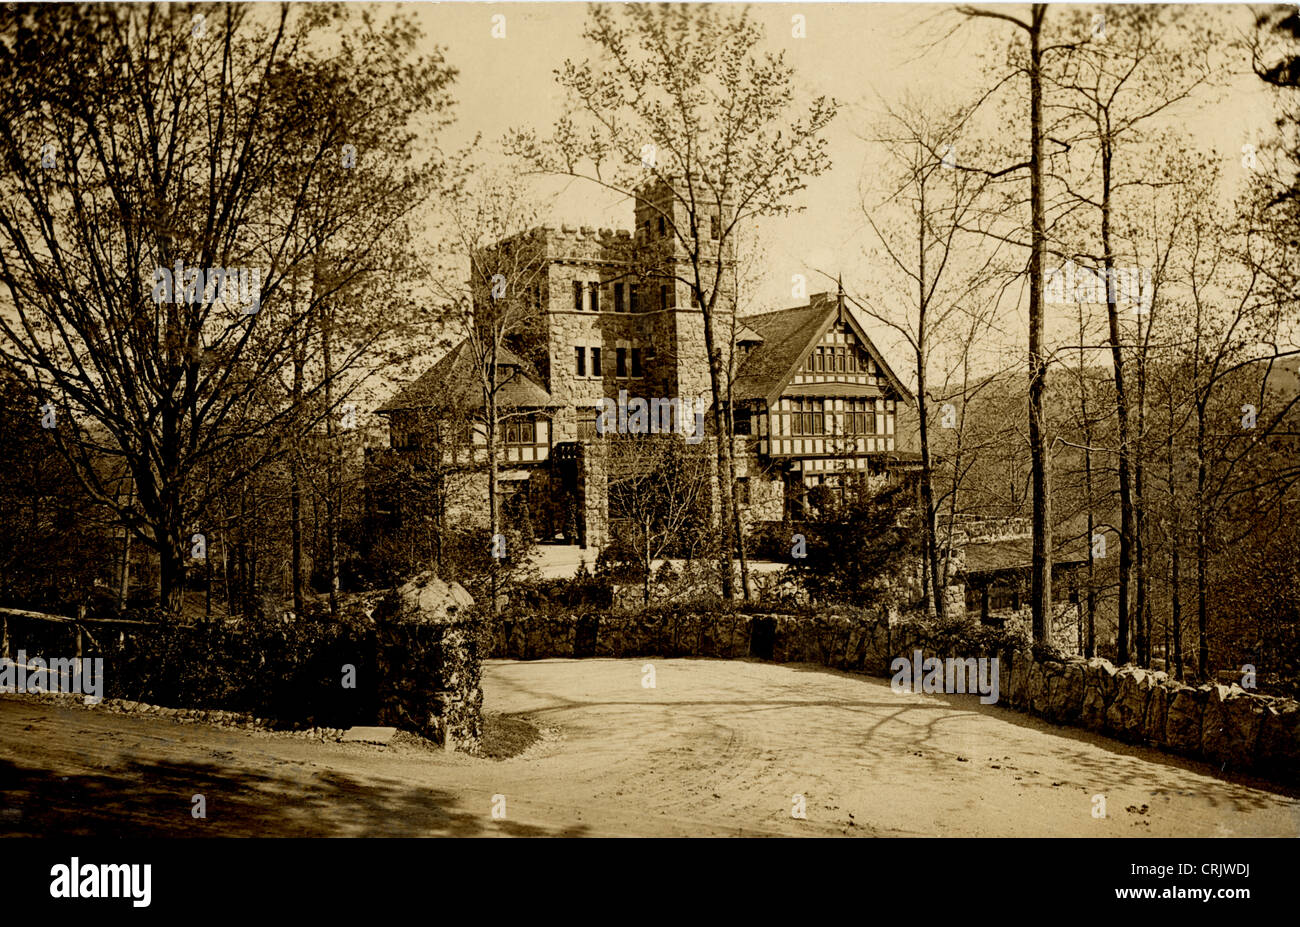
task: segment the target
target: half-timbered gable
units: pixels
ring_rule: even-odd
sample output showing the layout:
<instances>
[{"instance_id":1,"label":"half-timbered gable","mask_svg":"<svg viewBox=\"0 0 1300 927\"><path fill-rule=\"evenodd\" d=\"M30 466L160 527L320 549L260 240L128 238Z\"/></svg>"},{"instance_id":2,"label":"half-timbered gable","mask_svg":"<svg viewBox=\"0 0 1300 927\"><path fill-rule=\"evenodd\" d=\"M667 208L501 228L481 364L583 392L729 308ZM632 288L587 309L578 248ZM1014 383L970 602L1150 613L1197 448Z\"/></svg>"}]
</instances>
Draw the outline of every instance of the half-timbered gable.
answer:
<instances>
[{"instance_id":1,"label":"half-timbered gable","mask_svg":"<svg viewBox=\"0 0 1300 927\"><path fill-rule=\"evenodd\" d=\"M912 454L901 451L896 444L900 406L915 401L853 316L833 294L815 294L808 306L745 317L745 324L763 339L742 364L734 394L737 421L746 423L738 432L752 436L756 453L767 460L787 484L795 484L796 495L827 480L842 488L845 471L866 475L910 467Z\"/></svg>"}]
</instances>

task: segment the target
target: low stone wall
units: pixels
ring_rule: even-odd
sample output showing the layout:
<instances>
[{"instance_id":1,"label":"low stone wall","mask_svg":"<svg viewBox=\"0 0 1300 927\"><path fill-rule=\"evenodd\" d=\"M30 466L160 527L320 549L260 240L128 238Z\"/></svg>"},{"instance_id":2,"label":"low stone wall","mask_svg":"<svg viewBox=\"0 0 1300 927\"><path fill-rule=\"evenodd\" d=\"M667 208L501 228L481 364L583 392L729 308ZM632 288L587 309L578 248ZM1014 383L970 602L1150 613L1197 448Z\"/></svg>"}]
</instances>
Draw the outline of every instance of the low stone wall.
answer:
<instances>
[{"instance_id":1,"label":"low stone wall","mask_svg":"<svg viewBox=\"0 0 1300 927\"><path fill-rule=\"evenodd\" d=\"M692 611L661 610L645 614L578 614L555 617L526 617L502 618L491 630L491 656L515 659L537 659L551 657L576 657L701 656L730 658L748 656L750 651L750 616L737 613L709 613Z\"/></svg>"},{"instance_id":2,"label":"low stone wall","mask_svg":"<svg viewBox=\"0 0 1300 927\"><path fill-rule=\"evenodd\" d=\"M1130 743L1150 745L1169 752L1300 785L1300 702L1247 692L1238 686L1182 684L1164 674L1128 666L1118 669L1102 658L1035 659L1022 633L965 624L936 627L837 613L794 615L660 609L647 614L600 614L508 618L489 629L492 655L505 658L690 656L732 658L754 656L781 662L807 662L889 678L895 657L911 660L918 649L925 658L999 658L999 704L1059 724L1085 728Z\"/></svg>"},{"instance_id":3,"label":"low stone wall","mask_svg":"<svg viewBox=\"0 0 1300 927\"><path fill-rule=\"evenodd\" d=\"M1151 745L1180 755L1206 760L1234 770L1249 771L1300 784L1300 703L1248 692L1240 687L1210 684L1194 687L1177 682L1166 674L1128 666L1118 669L1103 658L1036 661L1025 651L1004 655L1001 667L1002 701L1011 707L1054 722L1087 728L1128 742Z\"/></svg>"},{"instance_id":4,"label":"low stone wall","mask_svg":"<svg viewBox=\"0 0 1300 927\"><path fill-rule=\"evenodd\" d=\"M472 600L458 585L445 583L430 574L423 574L395 590L374 611L379 686L379 723L403 729L449 748L477 752L481 742L482 724L481 649L484 629L481 622L467 615Z\"/></svg>"}]
</instances>

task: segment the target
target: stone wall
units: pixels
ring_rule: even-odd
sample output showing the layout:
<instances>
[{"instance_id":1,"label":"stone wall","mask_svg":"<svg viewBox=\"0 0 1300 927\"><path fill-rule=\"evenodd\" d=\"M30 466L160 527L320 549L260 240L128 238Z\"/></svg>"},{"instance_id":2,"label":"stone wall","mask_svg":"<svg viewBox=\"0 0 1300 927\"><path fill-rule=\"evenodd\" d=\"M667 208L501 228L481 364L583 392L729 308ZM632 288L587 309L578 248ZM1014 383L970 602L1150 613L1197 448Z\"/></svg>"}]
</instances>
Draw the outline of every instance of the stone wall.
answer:
<instances>
[{"instance_id":1,"label":"stone wall","mask_svg":"<svg viewBox=\"0 0 1300 927\"><path fill-rule=\"evenodd\" d=\"M1052 622L1048 632L1051 645L1066 654L1077 656L1081 654L1079 640L1080 607L1078 603L1066 602L1054 602ZM1028 607L1015 611L996 611L992 615L1003 619L1005 627L1018 631L1028 637L1032 629L1032 609ZM977 608L971 611L974 616L978 616L979 612Z\"/></svg>"},{"instance_id":2,"label":"stone wall","mask_svg":"<svg viewBox=\"0 0 1300 927\"><path fill-rule=\"evenodd\" d=\"M889 678L894 657L911 658L918 649L928 658L999 657L999 706L1031 714L1057 724L1081 727L1130 743L1142 744L1230 769L1300 785L1300 702L1243 691L1239 686L1181 684L1164 674L1127 666L1118 669L1104 659L1072 657L1035 659L1021 633L966 624L930 625L831 612L807 615L745 613L687 608L657 608L643 613L504 618L490 633L492 655L503 658L692 656L730 658L758 656L780 662L807 662Z\"/></svg>"},{"instance_id":3,"label":"stone wall","mask_svg":"<svg viewBox=\"0 0 1300 927\"><path fill-rule=\"evenodd\" d=\"M425 572L395 590L374 611L379 688L379 723L415 733L447 748L476 752L480 744L482 723L481 648L483 629L481 622L468 616L473 601L457 583L448 584Z\"/></svg>"},{"instance_id":4,"label":"stone wall","mask_svg":"<svg viewBox=\"0 0 1300 927\"><path fill-rule=\"evenodd\" d=\"M1128 666L1118 669L1106 660L1073 658L1062 661L1036 661L1026 652L1006 655L1001 671L1003 699L1009 706L1057 723L1084 727L1129 742L1155 746L1181 755L1202 759L1236 770L1257 772L1294 783L1300 781L1300 703L1247 692L1240 687L1209 684L1193 687L1173 681L1167 674Z\"/></svg>"}]
</instances>

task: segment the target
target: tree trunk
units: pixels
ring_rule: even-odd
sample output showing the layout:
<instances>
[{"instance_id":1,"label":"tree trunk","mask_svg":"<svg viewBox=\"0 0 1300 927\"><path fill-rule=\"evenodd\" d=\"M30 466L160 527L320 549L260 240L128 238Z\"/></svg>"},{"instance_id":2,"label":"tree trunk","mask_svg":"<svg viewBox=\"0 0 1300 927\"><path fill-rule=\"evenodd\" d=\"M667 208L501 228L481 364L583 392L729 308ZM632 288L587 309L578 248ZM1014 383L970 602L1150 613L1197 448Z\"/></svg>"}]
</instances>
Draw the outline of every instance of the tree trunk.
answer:
<instances>
[{"instance_id":1,"label":"tree trunk","mask_svg":"<svg viewBox=\"0 0 1300 927\"><path fill-rule=\"evenodd\" d=\"M497 345L494 341L489 352L486 389L484 398L487 422L486 447L488 470L489 518L490 541L492 553L490 580L493 617L500 617L500 560L497 540L500 533L500 517L498 501L498 489L499 471L496 454L498 422L497 391Z\"/></svg>"},{"instance_id":2,"label":"tree trunk","mask_svg":"<svg viewBox=\"0 0 1300 927\"><path fill-rule=\"evenodd\" d=\"M1045 245L1045 213L1043 187L1043 109L1041 33L1046 11L1045 4L1035 4L1032 11L1033 24L1030 31L1031 139L1031 196L1032 230L1030 266L1029 349L1029 422L1033 499L1033 533L1031 579L1031 596L1033 639L1036 644L1047 644L1052 604L1052 540L1049 451L1044 403L1047 383L1047 368L1044 353L1044 320L1042 279Z\"/></svg>"},{"instance_id":3,"label":"tree trunk","mask_svg":"<svg viewBox=\"0 0 1300 927\"><path fill-rule=\"evenodd\" d=\"M733 516L733 530L736 541L736 552L739 559L742 597L746 601L750 600L750 584L745 535L739 502L735 497L735 488L736 484L734 455L728 454L728 479L732 488L733 502L732 510ZM732 382L734 375L734 359L729 365L726 396L727 434L734 435L734 409L732 403ZM734 326L729 356L734 355Z\"/></svg>"},{"instance_id":4,"label":"tree trunk","mask_svg":"<svg viewBox=\"0 0 1300 927\"><path fill-rule=\"evenodd\" d=\"M714 401L712 405L717 451L717 479L720 509L718 523L721 529L721 547L719 558L722 598L729 601L735 598L733 567L735 516L732 477L734 466L729 430L722 400L727 394L724 384L721 354L716 348L712 306L704 312L703 322L705 345L709 363L710 383ZM716 300L716 291L710 298Z\"/></svg>"},{"instance_id":5,"label":"tree trunk","mask_svg":"<svg viewBox=\"0 0 1300 927\"><path fill-rule=\"evenodd\" d=\"M1153 656L1154 641L1151 624L1151 615L1144 545L1146 524L1144 505L1144 462L1146 378L1145 349L1141 348L1144 343L1139 315L1137 344L1139 351L1136 361L1137 389L1137 419L1133 445L1134 492L1133 496L1134 516L1134 561L1136 584L1135 613L1139 637L1138 642L1139 660L1142 665L1150 666Z\"/></svg>"},{"instance_id":6,"label":"tree trunk","mask_svg":"<svg viewBox=\"0 0 1300 927\"><path fill-rule=\"evenodd\" d=\"M1182 607L1181 589L1180 518L1175 481L1173 414L1173 407L1171 401L1167 445L1167 473L1170 497L1170 533L1172 637L1173 656L1176 678L1181 681L1184 675L1181 639Z\"/></svg>"},{"instance_id":7,"label":"tree trunk","mask_svg":"<svg viewBox=\"0 0 1300 927\"><path fill-rule=\"evenodd\" d=\"M292 588L293 607L295 615L302 616L305 612L305 600L303 584L303 553L301 459L299 451L296 447L289 457L290 483L290 521ZM293 362L292 400L295 410L301 410L304 373L304 359L300 351L295 351Z\"/></svg>"},{"instance_id":8,"label":"tree trunk","mask_svg":"<svg viewBox=\"0 0 1300 927\"><path fill-rule=\"evenodd\" d=\"M164 537L159 547L159 579L160 603L165 610L175 618L182 614L188 550L180 531L175 531Z\"/></svg>"},{"instance_id":9,"label":"tree trunk","mask_svg":"<svg viewBox=\"0 0 1300 927\"><path fill-rule=\"evenodd\" d=\"M918 391L917 395L919 432L922 460L921 490L925 521L924 530L925 553L929 573L931 606L929 612L941 618L947 616L943 585L944 578L939 569L936 516L933 488L933 475L926 407L927 378L925 365L927 297L926 282L926 210L925 187L923 178L919 184L918 269L918 323L915 349Z\"/></svg>"},{"instance_id":10,"label":"tree trunk","mask_svg":"<svg viewBox=\"0 0 1300 927\"><path fill-rule=\"evenodd\" d=\"M1208 475L1205 453L1206 413L1204 400L1198 400L1197 471L1196 500L1196 523L1197 527L1196 556L1198 647L1197 673L1199 681L1204 682L1208 677L1209 654L1208 649L1208 534L1211 526L1205 498Z\"/></svg>"},{"instance_id":11,"label":"tree trunk","mask_svg":"<svg viewBox=\"0 0 1300 927\"><path fill-rule=\"evenodd\" d=\"M247 560L245 600L247 613L251 615L256 614L260 604L259 599L258 565L259 555L258 539L261 533L256 530L249 530L246 512L245 529L246 537L252 540L246 540ZM257 516L256 490L255 483L250 486L249 492L252 498L249 507L254 520Z\"/></svg>"},{"instance_id":12,"label":"tree trunk","mask_svg":"<svg viewBox=\"0 0 1300 927\"><path fill-rule=\"evenodd\" d=\"M1080 390L1080 409L1084 432L1084 459L1085 495L1087 510L1087 550L1086 637L1081 650L1087 658L1095 657L1096 568L1093 541L1096 532L1092 461L1093 431L1088 412L1087 385L1085 377L1083 352L1081 347L1079 372ZM1084 344L1085 330L1082 306L1080 306L1080 344Z\"/></svg>"},{"instance_id":13,"label":"tree trunk","mask_svg":"<svg viewBox=\"0 0 1300 927\"><path fill-rule=\"evenodd\" d=\"M650 584L652 568L652 563L650 545L650 525L646 523L644 535L643 560L644 564L643 579L643 604L648 606L650 601Z\"/></svg>"},{"instance_id":14,"label":"tree trunk","mask_svg":"<svg viewBox=\"0 0 1300 927\"><path fill-rule=\"evenodd\" d=\"M943 578L939 568L937 536L937 519L933 491L931 461L925 400L926 379L923 360L918 350L917 359L919 422L922 460L921 491L925 522L925 556L929 579L929 589L932 605L928 612L942 618L946 616L946 606L943 587Z\"/></svg>"},{"instance_id":15,"label":"tree trunk","mask_svg":"<svg viewBox=\"0 0 1300 927\"><path fill-rule=\"evenodd\" d=\"M1115 386L1119 445L1118 452L1118 470L1120 505L1120 557L1117 602L1118 631L1117 636L1117 659L1120 664L1129 663L1129 591L1132 567L1133 505L1131 494L1129 427L1123 356L1115 289L1114 260L1111 244L1111 154L1108 139L1103 129L1102 160L1103 188L1101 216L1104 269L1106 277L1108 325Z\"/></svg>"},{"instance_id":16,"label":"tree trunk","mask_svg":"<svg viewBox=\"0 0 1300 927\"><path fill-rule=\"evenodd\" d=\"M733 505L734 519L734 530L737 546L737 555L739 560L743 600L747 601L751 600L749 567L748 563L745 532L739 503L737 502ZM735 482L733 478L732 483L734 489Z\"/></svg>"},{"instance_id":17,"label":"tree trunk","mask_svg":"<svg viewBox=\"0 0 1300 927\"><path fill-rule=\"evenodd\" d=\"M1153 646L1144 549L1145 518L1143 509L1144 471L1142 456L1142 437L1144 426L1144 414L1141 383L1141 366L1139 362L1139 389L1137 430L1134 458L1134 543L1133 547L1136 585L1136 594L1134 611L1138 633L1137 646L1139 663L1150 667Z\"/></svg>"},{"instance_id":18,"label":"tree trunk","mask_svg":"<svg viewBox=\"0 0 1300 927\"><path fill-rule=\"evenodd\" d=\"M433 526L434 524L434 557L438 575L442 577L446 577L444 558L444 535L446 523L446 478L440 469L435 476Z\"/></svg>"},{"instance_id":19,"label":"tree trunk","mask_svg":"<svg viewBox=\"0 0 1300 927\"><path fill-rule=\"evenodd\" d=\"M339 613L338 526L339 493L338 465L339 459L335 430L335 413L333 407L332 330L332 309L326 307L322 313L321 331L325 403L328 413L325 418L327 463L326 470L326 557L330 612L332 616Z\"/></svg>"},{"instance_id":20,"label":"tree trunk","mask_svg":"<svg viewBox=\"0 0 1300 927\"><path fill-rule=\"evenodd\" d=\"M118 603L119 610L125 611L128 605L130 581L130 560L132 537L132 531L123 524L123 542L119 584ZM134 496L134 484L133 482L128 495L128 508L132 503Z\"/></svg>"}]
</instances>

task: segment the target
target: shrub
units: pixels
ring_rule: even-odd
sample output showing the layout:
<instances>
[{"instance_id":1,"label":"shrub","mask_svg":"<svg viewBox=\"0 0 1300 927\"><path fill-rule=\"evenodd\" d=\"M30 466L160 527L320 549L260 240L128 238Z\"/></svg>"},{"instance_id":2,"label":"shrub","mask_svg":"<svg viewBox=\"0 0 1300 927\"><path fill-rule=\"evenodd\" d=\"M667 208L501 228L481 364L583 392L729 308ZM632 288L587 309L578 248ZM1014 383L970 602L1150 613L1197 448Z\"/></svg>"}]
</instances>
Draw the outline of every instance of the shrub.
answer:
<instances>
[{"instance_id":1,"label":"shrub","mask_svg":"<svg viewBox=\"0 0 1300 927\"><path fill-rule=\"evenodd\" d=\"M805 537L807 557L792 560L789 570L811 595L823 601L840 602L866 607L882 604L894 593L908 564L920 556L919 534L903 526L904 516L915 506L910 490L904 486L895 486L868 498L854 501L835 513L835 521L824 521Z\"/></svg>"},{"instance_id":2,"label":"shrub","mask_svg":"<svg viewBox=\"0 0 1300 927\"><path fill-rule=\"evenodd\" d=\"M278 616L184 625L162 612L154 612L152 626L120 639L108 634L104 648L107 696L173 707L242 711L286 723L297 722L342 727L371 722L376 708L373 628L365 615L355 614L332 619L318 613L292 618ZM355 666L355 688L343 688L343 666Z\"/></svg>"}]
</instances>

